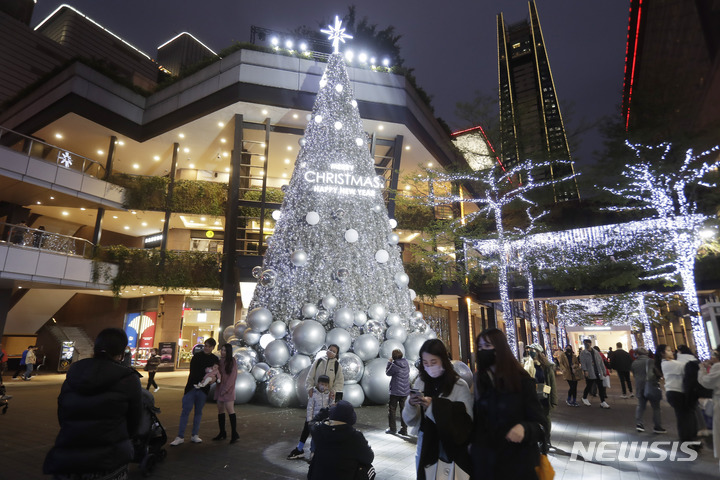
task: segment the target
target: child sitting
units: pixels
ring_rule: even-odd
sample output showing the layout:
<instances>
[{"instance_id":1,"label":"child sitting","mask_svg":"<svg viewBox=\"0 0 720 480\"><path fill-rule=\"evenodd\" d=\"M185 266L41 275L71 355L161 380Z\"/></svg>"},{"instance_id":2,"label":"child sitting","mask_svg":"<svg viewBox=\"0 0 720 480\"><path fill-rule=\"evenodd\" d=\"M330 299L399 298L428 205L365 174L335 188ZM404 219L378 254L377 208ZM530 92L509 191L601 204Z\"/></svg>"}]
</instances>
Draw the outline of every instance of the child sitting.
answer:
<instances>
[{"instance_id":1,"label":"child sitting","mask_svg":"<svg viewBox=\"0 0 720 480\"><path fill-rule=\"evenodd\" d=\"M220 374L218 364L216 364L211 367L206 368L205 371L206 373L202 381L194 385L195 389L200 389L214 382L220 382Z\"/></svg>"},{"instance_id":2,"label":"child sitting","mask_svg":"<svg viewBox=\"0 0 720 480\"><path fill-rule=\"evenodd\" d=\"M330 404L329 377L325 375L320 375L310 397L308 399L308 403L306 411L306 418L299 442L296 448L290 454L287 459L297 459L305 457L303 450L305 442L310 433L310 422L314 422L325 420L327 416ZM310 452L314 451L312 444Z\"/></svg>"}]
</instances>

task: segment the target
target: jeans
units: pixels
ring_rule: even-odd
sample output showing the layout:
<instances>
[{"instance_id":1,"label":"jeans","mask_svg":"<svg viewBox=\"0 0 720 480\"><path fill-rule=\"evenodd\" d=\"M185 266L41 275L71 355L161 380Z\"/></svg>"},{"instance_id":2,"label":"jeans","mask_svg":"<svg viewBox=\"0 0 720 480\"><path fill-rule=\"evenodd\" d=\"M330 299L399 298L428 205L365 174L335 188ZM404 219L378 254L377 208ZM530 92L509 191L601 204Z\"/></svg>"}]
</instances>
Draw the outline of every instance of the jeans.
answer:
<instances>
[{"instance_id":1,"label":"jeans","mask_svg":"<svg viewBox=\"0 0 720 480\"><path fill-rule=\"evenodd\" d=\"M583 393L583 399L587 399L588 395L593 387L594 384L597 388L599 393L600 401L603 402L606 400L606 390L603 384L601 379L594 379L586 378L586 386Z\"/></svg>"},{"instance_id":2,"label":"jeans","mask_svg":"<svg viewBox=\"0 0 720 480\"><path fill-rule=\"evenodd\" d=\"M33 370L34 366L35 365L31 363L27 363L26 366L26 371L24 375L23 374L24 378L28 379L31 377Z\"/></svg>"},{"instance_id":3,"label":"jeans","mask_svg":"<svg viewBox=\"0 0 720 480\"><path fill-rule=\"evenodd\" d=\"M202 417L202 411L207 399L207 394L201 389L193 389L182 397L182 412L180 417L180 421L178 433L178 437L184 437L185 432L190 412L194 407L194 412L192 434L194 436L199 434L199 430Z\"/></svg>"},{"instance_id":4,"label":"jeans","mask_svg":"<svg viewBox=\"0 0 720 480\"><path fill-rule=\"evenodd\" d=\"M401 430L406 431L408 427L402 417L402 411L405 405L405 402L407 397L405 396L390 395L389 403L388 408L388 418L390 431L395 432L396 430L396 410L399 403L401 413L400 417L401 425Z\"/></svg>"},{"instance_id":5,"label":"jeans","mask_svg":"<svg viewBox=\"0 0 720 480\"><path fill-rule=\"evenodd\" d=\"M693 441L697 435L697 419L695 413L696 404L690 405L686 398L684 393L675 391L666 391L666 397L668 402L675 411L679 440L682 442L689 441Z\"/></svg>"},{"instance_id":6,"label":"jeans","mask_svg":"<svg viewBox=\"0 0 720 480\"><path fill-rule=\"evenodd\" d=\"M630 371L617 371L618 376L621 384L622 394L625 395L626 393L626 383L627 385L627 389L631 394L633 393L632 386L630 378Z\"/></svg>"},{"instance_id":7,"label":"jeans","mask_svg":"<svg viewBox=\"0 0 720 480\"><path fill-rule=\"evenodd\" d=\"M644 397L645 382L638 381L636 386L638 394L637 393L638 404L636 408L636 424L643 424L643 418L647 403L649 401L653 411L653 424L655 429L662 429L661 420L660 400L650 400Z\"/></svg>"}]
</instances>

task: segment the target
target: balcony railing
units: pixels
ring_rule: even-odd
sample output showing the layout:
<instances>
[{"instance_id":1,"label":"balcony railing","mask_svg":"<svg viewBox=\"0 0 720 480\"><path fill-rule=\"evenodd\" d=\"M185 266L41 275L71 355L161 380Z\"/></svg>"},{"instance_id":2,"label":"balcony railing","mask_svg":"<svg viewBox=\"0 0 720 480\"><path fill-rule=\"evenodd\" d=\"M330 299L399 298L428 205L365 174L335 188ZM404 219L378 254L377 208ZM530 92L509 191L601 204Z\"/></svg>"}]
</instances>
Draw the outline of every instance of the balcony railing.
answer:
<instances>
[{"instance_id":1,"label":"balcony railing","mask_svg":"<svg viewBox=\"0 0 720 480\"><path fill-rule=\"evenodd\" d=\"M95 161L64 149L41 141L0 126L0 145L24 154L30 157L58 165L64 168L71 169L96 178L104 178L105 172L105 167L101 164Z\"/></svg>"},{"instance_id":2,"label":"balcony railing","mask_svg":"<svg viewBox=\"0 0 720 480\"><path fill-rule=\"evenodd\" d=\"M79 256L85 258L92 258L94 246L91 242L85 239L45 231L45 230L32 228L22 225L17 225L0 222L0 228L2 228L2 241L22 247L31 248L68 255Z\"/></svg>"}]
</instances>

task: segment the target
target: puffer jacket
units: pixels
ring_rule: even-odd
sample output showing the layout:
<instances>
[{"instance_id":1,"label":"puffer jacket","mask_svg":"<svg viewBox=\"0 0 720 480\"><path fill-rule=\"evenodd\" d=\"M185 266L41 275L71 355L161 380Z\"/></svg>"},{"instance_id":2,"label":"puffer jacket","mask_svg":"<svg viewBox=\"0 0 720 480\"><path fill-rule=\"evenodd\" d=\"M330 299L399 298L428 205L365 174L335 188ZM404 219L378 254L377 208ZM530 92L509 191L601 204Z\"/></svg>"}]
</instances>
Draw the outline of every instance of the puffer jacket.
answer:
<instances>
[{"instance_id":1,"label":"puffer jacket","mask_svg":"<svg viewBox=\"0 0 720 480\"><path fill-rule=\"evenodd\" d=\"M140 375L133 369L108 359L90 358L72 364L58 398L58 415L60 430L53 447L46 456L43 468L45 474L74 474L112 471L129 463L133 457L133 447L130 439L137 433L142 411Z\"/></svg>"},{"instance_id":2,"label":"puffer jacket","mask_svg":"<svg viewBox=\"0 0 720 480\"><path fill-rule=\"evenodd\" d=\"M409 371L410 371L408 362L404 357L396 360L390 360L386 367L386 375L391 377L389 389L391 395L400 396L408 396L410 392Z\"/></svg>"}]
</instances>

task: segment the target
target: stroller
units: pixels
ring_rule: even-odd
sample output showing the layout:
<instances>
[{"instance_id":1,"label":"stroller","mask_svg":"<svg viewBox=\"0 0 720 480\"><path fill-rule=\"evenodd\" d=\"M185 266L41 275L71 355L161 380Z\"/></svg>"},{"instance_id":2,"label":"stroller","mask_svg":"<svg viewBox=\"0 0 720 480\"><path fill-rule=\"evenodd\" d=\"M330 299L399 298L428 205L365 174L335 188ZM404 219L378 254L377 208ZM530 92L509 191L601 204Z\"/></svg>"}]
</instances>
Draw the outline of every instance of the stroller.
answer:
<instances>
[{"instance_id":1,"label":"stroller","mask_svg":"<svg viewBox=\"0 0 720 480\"><path fill-rule=\"evenodd\" d=\"M6 386L2 383L2 379L0 377L0 411L2 415L6 414L9 406L9 400L13 397L10 395L6 395Z\"/></svg>"},{"instance_id":2,"label":"stroller","mask_svg":"<svg viewBox=\"0 0 720 480\"><path fill-rule=\"evenodd\" d=\"M133 440L133 444L135 453L133 461L140 464L140 470L144 476L150 476L157 462L165 459L167 452L163 447L167 441L167 435L157 415L161 410L155 406L153 394L143 388L142 392L143 414L137 436Z\"/></svg>"}]
</instances>

